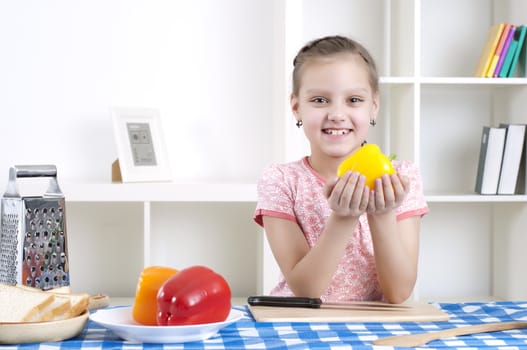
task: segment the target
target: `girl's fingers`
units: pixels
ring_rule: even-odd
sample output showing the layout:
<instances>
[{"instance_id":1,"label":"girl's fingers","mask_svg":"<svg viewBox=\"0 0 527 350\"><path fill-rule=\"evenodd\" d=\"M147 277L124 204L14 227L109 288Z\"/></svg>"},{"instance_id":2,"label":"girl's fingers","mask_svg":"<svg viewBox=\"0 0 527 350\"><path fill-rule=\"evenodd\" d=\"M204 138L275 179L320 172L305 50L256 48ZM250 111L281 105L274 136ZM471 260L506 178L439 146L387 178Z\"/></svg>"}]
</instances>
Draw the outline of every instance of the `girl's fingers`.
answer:
<instances>
[{"instance_id":1,"label":"girl's fingers","mask_svg":"<svg viewBox=\"0 0 527 350\"><path fill-rule=\"evenodd\" d=\"M351 199L348 203L348 207L351 209L359 209L362 201L364 190L366 178L358 173L354 173L355 175L356 180L354 184L353 188L350 188L350 193L352 193L352 195Z\"/></svg>"},{"instance_id":2,"label":"girl's fingers","mask_svg":"<svg viewBox=\"0 0 527 350\"><path fill-rule=\"evenodd\" d=\"M409 181L408 177L397 174L389 175L384 174L379 178L375 180L374 190L369 190L367 209L365 210L369 213L374 214L383 213L387 211L392 210L402 203L409 191Z\"/></svg>"},{"instance_id":3,"label":"girl's fingers","mask_svg":"<svg viewBox=\"0 0 527 350\"><path fill-rule=\"evenodd\" d=\"M369 188L367 186L363 186L363 189L361 199L359 206L359 210L362 212L366 211L368 209L370 192Z\"/></svg>"},{"instance_id":4,"label":"girl's fingers","mask_svg":"<svg viewBox=\"0 0 527 350\"><path fill-rule=\"evenodd\" d=\"M330 191L328 195L328 200L333 203L338 203L342 190L343 187L346 181L347 174L345 174L341 177L336 179L335 183L330 187Z\"/></svg>"},{"instance_id":5,"label":"girl's fingers","mask_svg":"<svg viewBox=\"0 0 527 350\"><path fill-rule=\"evenodd\" d=\"M377 210L382 209L385 207L384 191L384 187L382 178L379 178L375 180L375 207Z\"/></svg>"},{"instance_id":6,"label":"girl's fingers","mask_svg":"<svg viewBox=\"0 0 527 350\"><path fill-rule=\"evenodd\" d=\"M329 206L332 210L340 215L346 216L351 215L358 216L365 211L368 207L370 192L368 188L365 184L367 178L357 172L347 172L344 175L337 179L335 183L328 181L324 188L328 201Z\"/></svg>"},{"instance_id":7,"label":"girl's fingers","mask_svg":"<svg viewBox=\"0 0 527 350\"><path fill-rule=\"evenodd\" d=\"M328 196L328 202L331 208L336 210L341 204L342 198L349 180L351 173L347 172L336 180L335 184L332 186L331 191Z\"/></svg>"},{"instance_id":8,"label":"girl's fingers","mask_svg":"<svg viewBox=\"0 0 527 350\"><path fill-rule=\"evenodd\" d=\"M403 201L409 190L409 180L408 178L404 176L392 175L391 178L394 190L394 205L398 205L399 204Z\"/></svg>"},{"instance_id":9,"label":"girl's fingers","mask_svg":"<svg viewBox=\"0 0 527 350\"><path fill-rule=\"evenodd\" d=\"M356 172L352 172L348 174L347 180L345 184L341 193L341 196L339 200L339 206L348 208L350 207L350 203L352 202L355 195L355 188L357 185L358 180L359 182L359 174Z\"/></svg>"},{"instance_id":10,"label":"girl's fingers","mask_svg":"<svg viewBox=\"0 0 527 350\"><path fill-rule=\"evenodd\" d=\"M398 194L399 193L404 193L405 189L404 188L403 182L402 182L400 177L396 174L391 174L390 177L391 182L394 193Z\"/></svg>"},{"instance_id":11,"label":"girl's fingers","mask_svg":"<svg viewBox=\"0 0 527 350\"><path fill-rule=\"evenodd\" d=\"M385 208L393 208L395 204L395 196L393 184L391 180L392 180L388 175L384 174L383 176L382 174L383 197L384 203Z\"/></svg>"},{"instance_id":12,"label":"girl's fingers","mask_svg":"<svg viewBox=\"0 0 527 350\"><path fill-rule=\"evenodd\" d=\"M375 212L375 192L376 191L372 190L370 191L369 192L369 199L367 209L367 211L371 213Z\"/></svg>"}]
</instances>

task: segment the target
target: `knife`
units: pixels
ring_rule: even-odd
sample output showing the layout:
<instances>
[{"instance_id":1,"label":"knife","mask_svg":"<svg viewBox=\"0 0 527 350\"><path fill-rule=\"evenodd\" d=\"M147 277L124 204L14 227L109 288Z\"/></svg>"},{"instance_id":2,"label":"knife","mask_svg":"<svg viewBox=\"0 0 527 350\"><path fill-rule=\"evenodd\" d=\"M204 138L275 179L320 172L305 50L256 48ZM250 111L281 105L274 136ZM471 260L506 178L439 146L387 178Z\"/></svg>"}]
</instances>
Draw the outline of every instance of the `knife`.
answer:
<instances>
[{"instance_id":1,"label":"knife","mask_svg":"<svg viewBox=\"0 0 527 350\"><path fill-rule=\"evenodd\" d=\"M330 309L355 309L393 311L410 310L412 306L400 304L392 304L383 302L371 301L332 302L324 302L319 298L297 297L265 296L249 296L247 300L248 304L252 306L292 307L303 308Z\"/></svg>"}]
</instances>

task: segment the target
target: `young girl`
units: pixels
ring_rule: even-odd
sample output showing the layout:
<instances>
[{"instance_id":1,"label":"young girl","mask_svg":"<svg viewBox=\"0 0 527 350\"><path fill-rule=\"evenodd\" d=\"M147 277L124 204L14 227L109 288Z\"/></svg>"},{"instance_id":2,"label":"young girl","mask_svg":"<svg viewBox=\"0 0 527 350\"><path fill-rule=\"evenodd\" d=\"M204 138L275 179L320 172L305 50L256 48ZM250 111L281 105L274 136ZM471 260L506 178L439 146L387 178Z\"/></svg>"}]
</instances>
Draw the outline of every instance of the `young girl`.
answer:
<instances>
[{"instance_id":1,"label":"young girl","mask_svg":"<svg viewBox=\"0 0 527 350\"><path fill-rule=\"evenodd\" d=\"M278 285L271 291L272 295L318 297L325 301L381 300L393 303L404 302L411 294L416 281L418 258L420 218L429 211L422 192L422 184L418 169L411 162L393 161L397 174L377 179L373 190L365 186L365 177L356 172L348 172L338 179L336 175L339 164L366 142L369 127L375 125L379 107L379 94L378 77L374 61L366 49L357 42L341 36L331 36L312 41L301 49L294 60L293 89L290 102L298 127L302 127L310 145L311 155L292 163L272 165L265 170L258 182L258 200L254 220L264 227L270 247L283 275Z\"/></svg>"}]
</instances>

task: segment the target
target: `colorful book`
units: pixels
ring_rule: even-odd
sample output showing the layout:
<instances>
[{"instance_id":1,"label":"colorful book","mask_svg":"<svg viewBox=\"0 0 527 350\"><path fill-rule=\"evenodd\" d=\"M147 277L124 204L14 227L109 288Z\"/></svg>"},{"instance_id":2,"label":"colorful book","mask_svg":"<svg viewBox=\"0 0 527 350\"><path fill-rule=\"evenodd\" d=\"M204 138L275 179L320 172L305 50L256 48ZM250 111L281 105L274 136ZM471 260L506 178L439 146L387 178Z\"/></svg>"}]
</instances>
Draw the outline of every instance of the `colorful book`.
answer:
<instances>
[{"instance_id":1,"label":"colorful book","mask_svg":"<svg viewBox=\"0 0 527 350\"><path fill-rule=\"evenodd\" d=\"M512 41L509 48L503 65L500 71L499 76L501 78L507 77L510 69L513 57L516 51L518 45L518 41L516 40L512 40Z\"/></svg>"},{"instance_id":2,"label":"colorful book","mask_svg":"<svg viewBox=\"0 0 527 350\"><path fill-rule=\"evenodd\" d=\"M495 69L499 60L499 56L495 55L494 55L491 60L491 62L488 69L487 74L486 72L485 77L492 77Z\"/></svg>"},{"instance_id":3,"label":"colorful book","mask_svg":"<svg viewBox=\"0 0 527 350\"><path fill-rule=\"evenodd\" d=\"M485 76L490 78L494 76L494 71L496 70L499 60L502 51L506 41L511 25L512 24L505 23L504 26L500 35L500 38L497 44L495 49L491 60L491 64L488 69L485 75Z\"/></svg>"},{"instance_id":4,"label":"colorful book","mask_svg":"<svg viewBox=\"0 0 527 350\"><path fill-rule=\"evenodd\" d=\"M521 52L525 50L525 38L527 30L526 26L522 25L517 31L518 32L517 37L518 35L518 45L516 49L516 51L512 60L510 69L508 73L508 77L513 77L518 63Z\"/></svg>"},{"instance_id":5,"label":"colorful book","mask_svg":"<svg viewBox=\"0 0 527 350\"><path fill-rule=\"evenodd\" d=\"M501 166L505 141L506 129L503 128L484 126L482 134L476 181L475 192L480 194L493 195L497 194Z\"/></svg>"},{"instance_id":6,"label":"colorful book","mask_svg":"<svg viewBox=\"0 0 527 350\"><path fill-rule=\"evenodd\" d=\"M495 70L494 69L493 77L499 77L499 74L502 68L509 50L515 31L515 26L511 25L509 29L505 43L499 56L499 58L497 66Z\"/></svg>"},{"instance_id":7,"label":"colorful book","mask_svg":"<svg viewBox=\"0 0 527 350\"><path fill-rule=\"evenodd\" d=\"M478 77L485 77L487 71L491 63L495 50L504 27L504 23L499 23L493 25L490 29L478 62L474 76Z\"/></svg>"}]
</instances>

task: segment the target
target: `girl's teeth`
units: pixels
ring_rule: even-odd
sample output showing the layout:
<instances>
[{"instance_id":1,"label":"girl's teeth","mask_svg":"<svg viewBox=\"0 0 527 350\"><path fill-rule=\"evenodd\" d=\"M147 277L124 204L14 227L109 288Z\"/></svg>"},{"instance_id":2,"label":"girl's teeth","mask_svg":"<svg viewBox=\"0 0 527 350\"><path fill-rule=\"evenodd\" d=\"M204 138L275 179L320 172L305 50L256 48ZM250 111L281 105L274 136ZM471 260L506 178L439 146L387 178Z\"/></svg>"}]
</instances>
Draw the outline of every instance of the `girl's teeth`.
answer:
<instances>
[{"instance_id":1,"label":"girl's teeth","mask_svg":"<svg viewBox=\"0 0 527 350\"><path fill-rule=\"evenodd\" d=\"M326 134L327 133L331 135L342 135L346 134L346 130L326 130Z\"/></svg>"}]
</instances>

